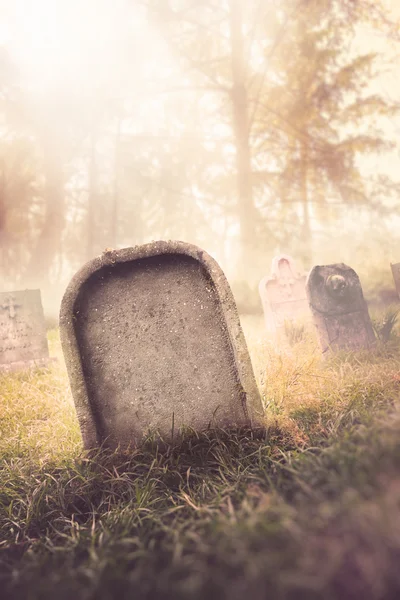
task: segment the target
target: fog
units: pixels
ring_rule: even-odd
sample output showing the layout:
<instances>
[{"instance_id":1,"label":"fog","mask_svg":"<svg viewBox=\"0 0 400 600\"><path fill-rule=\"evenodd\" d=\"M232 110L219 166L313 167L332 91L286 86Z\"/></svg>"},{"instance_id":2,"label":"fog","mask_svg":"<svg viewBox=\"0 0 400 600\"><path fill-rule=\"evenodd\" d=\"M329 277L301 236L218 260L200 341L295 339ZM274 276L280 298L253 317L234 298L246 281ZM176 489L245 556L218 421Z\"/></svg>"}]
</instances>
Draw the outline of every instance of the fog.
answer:
<instances>
[{"instance_id":1,"label":"fog","mask_svg":"<svg viewBox=\"0 0 400 600\"><path fill-rule=\"evenodd\" d=\"M278 252L291 253L306 271L314 264L347 262L367 281L386 284L390 261L400 261L398 251L400 171L400 112L399 9L394 2L327 0L257 2L253 0L130 0L9 0L0 3L1 132L0 155L0 291L40 287L47 314L57 315L61 296L71 276L87 261L109 248L121 248L160 239L177 239L199 245L216 258L227 275L242 311L256 294L258 280L269 271L272 257Z\"/></svg>"}]
</instances>

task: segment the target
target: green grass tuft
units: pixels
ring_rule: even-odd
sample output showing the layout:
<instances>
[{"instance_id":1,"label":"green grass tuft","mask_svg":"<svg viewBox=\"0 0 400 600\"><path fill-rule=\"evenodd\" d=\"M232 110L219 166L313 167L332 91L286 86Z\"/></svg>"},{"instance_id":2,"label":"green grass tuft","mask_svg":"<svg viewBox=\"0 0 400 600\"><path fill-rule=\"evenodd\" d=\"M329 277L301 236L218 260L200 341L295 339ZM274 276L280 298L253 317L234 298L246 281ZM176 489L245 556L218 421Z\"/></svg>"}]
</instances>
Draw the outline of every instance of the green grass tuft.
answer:
<instances>
[{"instance_id":1,"label":"green grass tuft","mask_svg":"<svg viewBox=\"0 0 400 600\"><path fill-rule=\"evenodd\" d=\"M377 316L371 318L372 324L376 335L379 340L384 343L388 342L393 335L395 335L395 328L398 322L398 318L400 310L397 306L389 306L384 312Z\"/></svg>"}]
</instances>

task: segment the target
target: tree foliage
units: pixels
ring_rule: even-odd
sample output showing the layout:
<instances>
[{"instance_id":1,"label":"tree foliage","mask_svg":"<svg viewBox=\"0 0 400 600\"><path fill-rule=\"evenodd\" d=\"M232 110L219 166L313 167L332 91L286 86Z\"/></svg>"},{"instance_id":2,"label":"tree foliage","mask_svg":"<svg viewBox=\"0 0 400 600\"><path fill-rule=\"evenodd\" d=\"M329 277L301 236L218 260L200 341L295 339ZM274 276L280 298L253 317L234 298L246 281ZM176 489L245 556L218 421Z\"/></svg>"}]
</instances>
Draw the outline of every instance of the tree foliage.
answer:
<instances>
[{"instance_id":1,"label":"tree foliage","mask_svg":"<svg viewBox=\"0 0 400 600\"><path fill-rule=\"evenodd\" d=\"M273 3L233 0L145 0L141 3L125 3L119 35L113 31L106 61L99 68L100 57L85 58L84 65L91 65L93 77L75 74L47 90L31 89L7 53L0 54L0 258L3 280L51 285L58 279L65 280L82 262L109 246L133 245L157 238L181 238L207 247L225 266L234 262L248 278L259 277L266 267L264 256L280 249L302 253L306 262L312 261L315 232L340 219L349 207L361 209L363 214L387 216L398 200L398 183L383 172L366 172L365 159L393 149L393 137L387 134L387 123L396 118L398 106L370 86L379 76L380 57L375 51L361 52L355 43L361 24L366 23L396 45L398 34L379 2L368 0L277 0ZM139 27L148 27L159 45L140 54Z\"/></svg>"}]
</instances>

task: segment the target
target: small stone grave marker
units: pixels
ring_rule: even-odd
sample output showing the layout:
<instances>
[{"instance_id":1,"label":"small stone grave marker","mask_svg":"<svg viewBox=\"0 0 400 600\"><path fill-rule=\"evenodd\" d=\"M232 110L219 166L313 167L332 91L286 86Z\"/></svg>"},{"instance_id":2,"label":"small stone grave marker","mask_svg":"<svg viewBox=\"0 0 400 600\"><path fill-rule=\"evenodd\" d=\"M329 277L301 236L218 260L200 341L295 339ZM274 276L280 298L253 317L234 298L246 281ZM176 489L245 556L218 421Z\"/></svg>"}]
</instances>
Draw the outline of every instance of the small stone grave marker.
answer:
<instances>
[{"instance_id":1,"label":"small stone grave marker","mask_svg":"<svg viewBox=\"0 0 400 600\"><path fill-rule=\"evenodd\" d=\"M391 268L394 281L397 293L400 298L400 263L391 264Z\"/></svg>"},{"instance_id":2,"label":"small stone grave marker","mask_svg":"<svg viewBox=\"0 0 400 600\"><path fill-rule=\"evenodd\" d=\"M306 286L309 303L318 335L323 354L329 349L336 350L353 350L367 348L373 345L375 341L375 337L359 278L355 271L347 265L342 263L323 266L315 266L311 271L308 277Z\"/></svg>"},{"instance_id":3,"label":"small stone grave marker","mask_svg":"<svg viewBox=\"0 0 400 600\"><path fill-rule=\"evenodd\" d=\"M40 290L27 290L23 291L0 292L0 371L9 371L45 365L50 361L44 316L41 300Z\"/></svg>"},{"instance_id":4,"label":"small stone grave marker","mask_svg":"<svg viewBox=\"0 0 400 600\"><path fill-rule=\"evenodd\" d=\"M107 252L86 264L72 280L63 298L60 317L61 340L85 447L93 448L100 444L113 448L138 444L149 431L158 432L164 440L171 441L184 426L203 431L209 426L246 426L262 421L262 407L233 297L224 275L216 262L205 252L194 246L180 242L156 242L142 246Z\"/></svg>"},{"instance_id":5,"label":"small stone grave marker","mask_svg":"<svg viewBox=\"0 0 400 600\"><path fill-rule=\"evenodd\" d=\"M291 321L309 315L309 310L305 287L306 279L306 275L301 274L296 268L293 258L288 255L280 255L273 258L270 275L262 279L259 285L259 291L262 302L265 320L268 332L275 333L283 330L285 321Z\"/></svg>"}]
</instances>

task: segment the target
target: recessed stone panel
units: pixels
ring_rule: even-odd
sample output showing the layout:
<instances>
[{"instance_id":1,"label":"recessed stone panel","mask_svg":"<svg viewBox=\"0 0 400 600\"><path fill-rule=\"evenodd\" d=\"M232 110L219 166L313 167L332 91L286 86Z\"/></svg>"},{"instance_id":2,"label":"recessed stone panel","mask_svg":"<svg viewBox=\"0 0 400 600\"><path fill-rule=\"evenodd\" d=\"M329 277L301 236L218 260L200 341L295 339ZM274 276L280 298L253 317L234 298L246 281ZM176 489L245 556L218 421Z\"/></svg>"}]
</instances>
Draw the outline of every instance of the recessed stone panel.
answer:
<instances>
[{"instance_id":1,"label":"recessed stone panel","mask_svg":"<svg viewBox=\"0 0 400 600\"><path fill-rule=\"evenodd\" d=\"M85 265L70 284L63 301L60 322L63 348L86 448L102 443L114 448L139 443L148 432L156 432L169 442L184 427L203 430L210 426L234 427L259 422L262 418L261 404L234 301L225 277L216 262L203 251L193 246L177 242L158 242L149 245L107 253Z\"/></svg>"}]
</instances>

